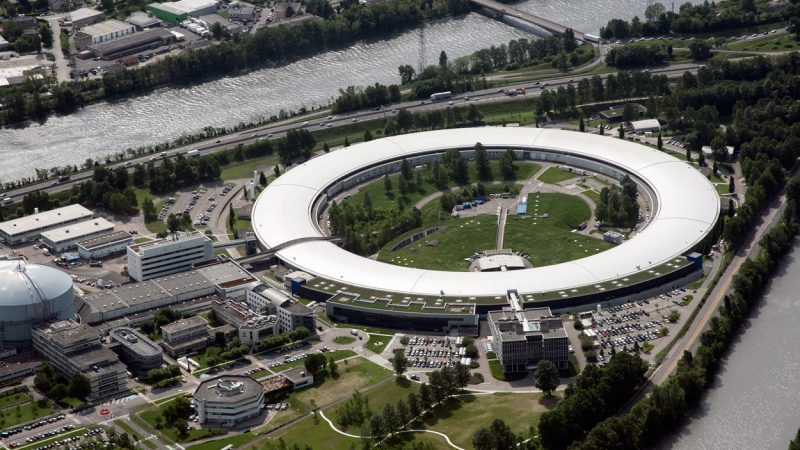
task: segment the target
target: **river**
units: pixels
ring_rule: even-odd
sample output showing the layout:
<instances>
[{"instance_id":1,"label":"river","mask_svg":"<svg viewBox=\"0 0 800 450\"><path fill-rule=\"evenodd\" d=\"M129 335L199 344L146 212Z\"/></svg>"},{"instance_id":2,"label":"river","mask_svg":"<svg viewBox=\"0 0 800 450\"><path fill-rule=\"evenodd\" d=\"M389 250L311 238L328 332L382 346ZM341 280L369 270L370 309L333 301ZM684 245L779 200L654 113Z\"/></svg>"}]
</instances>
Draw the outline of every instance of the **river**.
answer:
<instances>
[{"instance_id":1,"label":"river","mask_svg":"<svg viewBox=\"0 0 800 450\"><path fill-rule=\"evenodd\" d=\"M736 450L740 449L785 450L800 426L800 330L800 299L797 295L800 290L800 248L796 247L785 259L762 300L754 310L738 341L734 343L710 391L705 395L698 411L691 420L663 445L662 449L691 450Z\"/></svg>"},{"instance_id":2,"label":"river","mask_svg":"<svg viewBox=\"0 0 800 450\"><path fill-rule=\"evenodd\" d=\"M191 134L207 126L223 127L256 120L260 117L278 114L281 109L289 111L305 106L326 105L339 89L352 85L365 85L377 82L387 84L399 82L397 67L402 64L417 65L419 54L419 31L410 31L387 39L363 42L342 50L329 52L277 68L263 69L182 89L162 89L147 95L112 103L97 103L68 116L52 116L43 123L20 128L0 128L0 180L9 181L34 174L34 169L82 163L86 158L97 158L126 149L169 141L185 134ZM469 15L428 24L425 29L427 63L435 63L441 50L445 50L451 59L494 44L499 44L528 34L478 14ZM647 0L527 0L514 6L585 32L595 33L612 17L630 18L635 14L643 15Z\"/></svg>"}]
</instances>

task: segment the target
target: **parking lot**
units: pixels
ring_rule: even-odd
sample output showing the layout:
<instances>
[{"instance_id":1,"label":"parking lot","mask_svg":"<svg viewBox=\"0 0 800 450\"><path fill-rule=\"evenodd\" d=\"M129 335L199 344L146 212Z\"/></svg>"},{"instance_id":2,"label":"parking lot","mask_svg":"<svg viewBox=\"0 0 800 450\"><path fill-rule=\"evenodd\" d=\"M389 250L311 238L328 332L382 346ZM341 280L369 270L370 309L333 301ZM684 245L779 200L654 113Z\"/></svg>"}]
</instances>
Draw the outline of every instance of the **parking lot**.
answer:
<instances>
[{"instance_id":1,"label":"parking lot","mask_svg":"<svg viewBox=\"0 0 800 450\"><path fill-rule=\"evenodd\" d=\"M595 312L580 314L580 320L583 334L593 341L593 350L596 355L598 365L603 366L612 352L642 350L641 356L646 359L650 359L668 343L670 337L689 316L688 311L683 311L695 298L685 287L654 297L605 308ZM574 326L565 324L571 339L572 345L580 347L581 343Z\"/></svg>"},{"instance_id":2,"label":"parking lot","mask_svg":"<svg viewBox=\"0 0 800 450\"><path fill-rule=\"evenodd\" d=\"M462 362L464 358L465 347L462 346L463 342L463 337L433 337L415 336L410 338L407 345L403 346L410 367L425 369L438 369L446 366L453 367L458 362Z\"/></svg>"}]
</instances>

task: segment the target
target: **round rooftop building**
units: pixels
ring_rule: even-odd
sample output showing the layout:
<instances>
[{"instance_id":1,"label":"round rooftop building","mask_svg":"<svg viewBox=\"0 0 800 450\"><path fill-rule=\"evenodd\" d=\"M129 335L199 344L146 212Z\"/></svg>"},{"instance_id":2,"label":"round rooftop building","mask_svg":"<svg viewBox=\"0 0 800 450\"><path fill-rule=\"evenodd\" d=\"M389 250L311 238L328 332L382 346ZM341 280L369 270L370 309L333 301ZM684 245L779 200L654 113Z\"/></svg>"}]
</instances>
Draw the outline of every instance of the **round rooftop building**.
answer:
<instances>
[{"instance_id":1,"label":"round rooftop building","mask_svg":"<svg viewBox=\"0 0 800 450\"><path fill-rule=\"evenodd\" d=\"M73 285L71 277L62 271L46 266L35 264L29 264L23 259L0 260L0 346L31 347L31 330L35 325L45 321L71 319L75 316Z\"/></svg>"}]
</instances>

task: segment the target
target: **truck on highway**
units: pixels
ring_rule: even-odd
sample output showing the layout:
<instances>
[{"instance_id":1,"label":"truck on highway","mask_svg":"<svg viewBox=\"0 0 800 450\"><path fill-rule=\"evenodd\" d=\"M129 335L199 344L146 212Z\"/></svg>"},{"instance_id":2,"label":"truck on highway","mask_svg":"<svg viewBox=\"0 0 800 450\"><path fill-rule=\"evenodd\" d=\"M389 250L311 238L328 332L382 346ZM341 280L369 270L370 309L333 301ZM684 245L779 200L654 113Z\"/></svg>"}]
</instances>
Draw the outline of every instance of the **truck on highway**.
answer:
<instances>
[{"instance_id":1,"label":"truck on highway","mask_svg":"<svg viewBox=\"0 0 800 450\"><path fill-rule=\"evenodd\" d=\"M13 199L9 197L7 197L2 200L2 202L5 206L6 205L13 203Z\"/></svg>"},{"instance_id":2,"label":"truck on highway","mask_svg":"<svg viewBox=\"0 0 800 450\"><path fill-rule=\"evenodd\" d=\"M199 157L200 155L200 154L199 150L195 149L193 149L188 151L187 151L186 155L189 157Z\"/></svg>"},{"instance_id":3,"label":"truck on highway","mask_svg":"<svg viewBox=\"0 0 800 450\"><path fill-rule=\"evenodd\" d=\"M451 91L444 91L446 92L442 92L431 94L430 99L431 101L435 101L447 99L452 98L452 95L453 96Z\"/></svg>"},{"instance_id":4,"label":"truck on highway","mask_svg":"<svg viewBox=\"0 0 800 450\"><path fill-rule=\"evenodd\" d=\"M63 182L71 180L69 175L63 175L58 177L58 182Z\"/></svg>"}]
</instances>

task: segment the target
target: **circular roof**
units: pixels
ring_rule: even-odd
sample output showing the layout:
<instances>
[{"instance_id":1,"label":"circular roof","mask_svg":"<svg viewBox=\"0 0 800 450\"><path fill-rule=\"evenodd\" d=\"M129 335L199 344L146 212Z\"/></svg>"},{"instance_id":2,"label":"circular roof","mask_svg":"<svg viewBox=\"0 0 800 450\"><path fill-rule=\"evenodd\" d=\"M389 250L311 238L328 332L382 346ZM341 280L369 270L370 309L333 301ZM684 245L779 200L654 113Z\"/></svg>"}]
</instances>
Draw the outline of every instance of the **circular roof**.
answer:
<instances>
[{"instance_id":1,"label":"circular roof","mask_svg":"<svg viewBox=\"0 0 800 450\"><path fill-rule=\"evenodd\" d=\"M29 264L23 260L0 260L0 306L14 306L27 305L39 301L52 299L74 289L71 277L62 271L51 267L34 264Z\"/></svg>"},{"instance_id":2,"label":"circular roof","mask_svg":"<svg viewBox=\"0 0 800 450\"><path fill-rule=\"evenodd\" d=\"M257 199L253 209L253 228L259 240L267 248L281 247L276 254L279 258L297 269L345 284L378 290L420 295L475 296L505 295L509 289L517 289L521 294L574 288L616 279L644 271L665 263L691 249L711 231L719 216L720 202L714 186L698 171L686 163L655 149L613 137L550 129L485 127L424 132L390 137L359 144L312 159L286 172L268 186ZM623 173L633 174L653 191L655 209L650 224L630 240L609 250L578 260L542 267L504 272L447 272L397 266L361 257L319 238L324 237L313 216L314 204L332 186L349 176L383 163L449 149L471 149L478 142L490 149L509 148L549 152L548 162L563 163L563 156L598 161Z\"/></svg>"}]
</instances>

